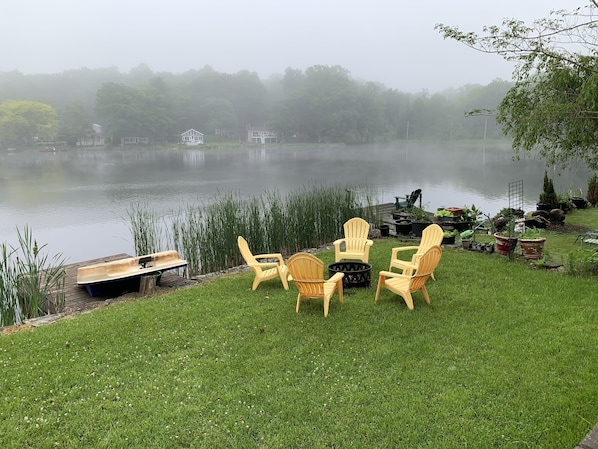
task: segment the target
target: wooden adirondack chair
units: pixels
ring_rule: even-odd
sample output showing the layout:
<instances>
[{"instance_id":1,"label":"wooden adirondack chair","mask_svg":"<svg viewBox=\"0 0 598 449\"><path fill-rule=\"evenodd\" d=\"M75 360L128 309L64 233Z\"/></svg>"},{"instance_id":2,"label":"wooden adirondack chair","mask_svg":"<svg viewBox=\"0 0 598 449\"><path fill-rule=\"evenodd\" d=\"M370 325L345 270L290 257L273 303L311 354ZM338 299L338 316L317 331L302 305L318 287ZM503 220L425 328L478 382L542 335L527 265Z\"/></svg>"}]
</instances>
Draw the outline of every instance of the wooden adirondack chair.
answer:
<instances>
[{"instance_id":1,"label":"wooden adirondack chair","mask_svg":"<svg viewBox=\"0 0 598 449\"><path fill-rule=\"evenodd\" d=\"M370 227L369 223L361 218L356 217L345 222L343 226L344 232L344 237L333 242L335 250L335 261L338 262L342 260L358 260L367 263L369 258L369 249L373 244L373 240L368 239ZM344 249L341 247L344 243Z\"/></svg>"},{"instance_id":2,"label":"wooden adirondack chair","mask_svg":"<svg viewBox=\"0 0 598 449\"><path fill-rule=\"evenodd\" d=\"M396 210L408 210L414 207L417 201L417 199L421 197L422 189L416 189L407 196L403 197L397 196L395 198L395 206ZM421 205L421 200L420 203Z\"/></svg>"},{"instance_id":3,"label":"wooden adirondack chair","mask_svg":"<svg viewBox=\"0 0 598 449\"><path fill-rule=\"evenodd\" d=\"M342 280L345 273L337 273L327 280L324 279L324 266L323 262L311 254L305 253L297 253L290 257L287 262L287 266L294 282L299 291L297 299L296 312L299 312L301 299L323 298L324 302L324 317L328 315L330 300L336 290L338 291L339 301L343 303L343 289Z\"/></svg>"},{"instance_id":4,"label":"wooden adirondack chair","mask_svg":"<svg viewBox=\"0 0 598 449\"><path fill-rule=\"evenodd\" d=\"M410 275L413 266L428 249L433 246L440 246L443 238L443 232L444 232L440 226L436 224L431 224L423 230L419 246L408 246L392 248L389 271L393 271L393 268L402 270L402 274ZM410 261L399 259L398 255L406 251L415 251ZM432 279L435 279L433 273L432 274Z\"/></svg>"},{"instance_id":5,"label":"wooden adirondack chair","mask_svg":"<svg viewBox=\"0 0 598 449\"><path fill-rule=\"evenodd\" d=\"M281 279L284 289L288 291L288 269L284 261L283 256L279 253L253 255L249 248L247 241L242 237L238 235L238 246L242 256L248 266L251 267L255 274L252 290L256 290L257 286L263 281L272 279L278 277ZM272 259L269 261L259 261L262 259ZM271 260L276 258L276 262Z\"/></svg>"},{"instance_id":6,"label":"wooden adirondack chair","mask_svg":"<svg viewBox=\"0 0 598 449\"><path fill-rule=\"evenodd\" d=\"M422 254L418 261L411 266L409 270L404 271L412 273L409 275L396 273L388 271L380 271L375 300L377 302L379 298L380 291L382 287L386 288L402 297L410 310L414 309L412 293L417 291L421 291L426 302L430 305L430 299L425 286L426 281L432 274L441 259L442 250L440 246L431 246L426 252Z\"/></svg>"}]
</instances>

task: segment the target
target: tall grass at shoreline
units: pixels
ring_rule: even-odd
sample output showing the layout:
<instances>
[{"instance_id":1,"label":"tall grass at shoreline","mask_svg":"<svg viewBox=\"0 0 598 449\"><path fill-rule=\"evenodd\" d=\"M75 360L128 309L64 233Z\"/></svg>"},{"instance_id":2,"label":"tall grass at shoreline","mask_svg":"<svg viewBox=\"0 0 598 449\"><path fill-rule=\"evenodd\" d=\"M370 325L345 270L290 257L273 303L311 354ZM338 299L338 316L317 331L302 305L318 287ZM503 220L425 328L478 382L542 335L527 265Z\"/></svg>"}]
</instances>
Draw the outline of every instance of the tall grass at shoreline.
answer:
<instances>
[{"instance_id":1,"label":"tall grass at shoreline","mask_svg":"<svg viewBox=\"0 0 598 449\"><path fill-rule=\"evenodd\" d=\"M50 256L43 251L46 245L39 246L30 229L27 225L22 231L17 229L19 246L15 248L9 246L5 243L0 244L0 326L19 324L26 318L35 318L50 313L55 313L63 309L65 305L65 295L64 290L66 273L64 269L64 260L61 254Z\"/></svg>"},{"instance_id":2,"label":"tall grass at shoreline","mask_svg":"<svg viewBox=\"0 0 598 449\"><path fill-rule=\"evenodd\" d=\"M237 248L237 236L242 235L247 239L253 251L257 253L279 252L288 255L305 248L317 247L341 237L344 222L355 216L361 216L372 223L376 216L373 195L360 189L350 189L342 185L304 187L283 196L277 190L269 191L258 197L244 198L238 193L226 193L219 196L211 203L202 207L188 205L174 212L169 231L158 227L159 220L147 206L137 205L130 211L131 228L137 251L146 247L146 253L154 252L154 243L167 239L188 263L188 275L194 275L215 272L242 264L243 260Z\"/></svg>"}]
</instances>

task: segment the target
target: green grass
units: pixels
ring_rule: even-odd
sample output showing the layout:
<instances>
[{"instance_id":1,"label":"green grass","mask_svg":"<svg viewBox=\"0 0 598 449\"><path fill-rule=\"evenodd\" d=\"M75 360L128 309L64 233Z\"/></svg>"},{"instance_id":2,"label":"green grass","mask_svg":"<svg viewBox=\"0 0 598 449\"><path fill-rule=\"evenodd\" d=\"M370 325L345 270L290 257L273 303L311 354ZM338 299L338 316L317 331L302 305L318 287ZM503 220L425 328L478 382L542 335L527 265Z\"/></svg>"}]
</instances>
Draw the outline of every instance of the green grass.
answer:
<instances>
[{"instance_id":1,"label":"green grass","mask_svg":"<svg viewBox=\"0 0 598 449\"><path fill-rule=\"evenodd\" d=\"M219 278L189 289L142 299L125 301L48 325L0 337L0 446L4 448L40 447L132 447L329 448L333 447L418 448L574 448L598 420L598 348L596 279L540 270L504 257L446 248L434 280L429 282L430 307L415 293L415 310L410 312L400 298L383 289L379 303L374 302L377 271L388 268L390 249L398 243L392 238L376 240L370 254L372 288L346 290L342 306L334 296L328 318L323 317L322 301L303 302L299 314L295 313L296 289L284 291L279 280L265 282L251 292L252 272ZM319 254L326 264L334 260L332 249Z\"/></svg>"}]
</instances>

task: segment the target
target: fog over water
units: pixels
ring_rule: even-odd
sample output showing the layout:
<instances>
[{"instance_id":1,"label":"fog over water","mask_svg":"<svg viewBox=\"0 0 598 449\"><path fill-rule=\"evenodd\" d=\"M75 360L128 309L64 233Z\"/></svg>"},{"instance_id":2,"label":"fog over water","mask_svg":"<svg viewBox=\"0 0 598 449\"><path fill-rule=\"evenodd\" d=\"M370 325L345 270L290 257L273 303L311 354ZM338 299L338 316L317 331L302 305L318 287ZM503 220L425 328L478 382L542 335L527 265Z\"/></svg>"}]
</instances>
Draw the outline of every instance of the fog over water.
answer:
<instances>
[{"instance_id":1,"label":"fog over water","mask_svg":"<svg viewBox=\"0 0 598 449\"><path fill-rule=\"evenodd\" d=\"M219 150L213 149L178 149L148 150L131 148L121 149L48 152L1 152L0 160L0 241L16 244L16 230L28 225L40 244L47 243L49 253L62 253L70 263L121 253L134 253L127 214L133 204L149 204L158 214L166 216L190 205L200 207L224 192L233 192L247 198L275 191L283 194L314 185L338 185L362 188L372 193L382 203L394 202L394 195L404 195L417 188L423 189L423 204L428 211L441 207L475 205L491 215L509 205L509 182L522 180L524 187L523 206L525 210L534 209L541 189L545 165L542 161L530 159L514 162L508 142L437 143L404 142L390 145L343 147L266 147ZM572 188L586 190L588 175L583 169L573 169L561 173L550 169L557 191Z\"/></svg>"}]
</instances>

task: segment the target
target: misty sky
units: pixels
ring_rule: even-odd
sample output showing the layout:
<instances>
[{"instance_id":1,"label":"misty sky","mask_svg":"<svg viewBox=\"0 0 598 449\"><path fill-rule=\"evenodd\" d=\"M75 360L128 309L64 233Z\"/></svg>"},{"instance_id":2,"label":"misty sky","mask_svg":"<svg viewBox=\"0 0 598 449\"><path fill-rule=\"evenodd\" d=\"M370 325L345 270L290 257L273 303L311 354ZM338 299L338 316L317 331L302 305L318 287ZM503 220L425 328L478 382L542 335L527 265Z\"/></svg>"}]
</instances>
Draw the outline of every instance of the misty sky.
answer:
<instances>
[{"instance_id":1,"label":"misty sky","mask_svg":"<svg viewBox=\"0 0 598 449\"><path fill-rule=\"evenodd\" d=\"M587 5L587 0L411 0L298 0L293 2L286 0L112 0L4 0L0 13L0 72L17 70L23 73L59 73L68 69L117 67L124 73L144 62L153 71L179 73L209 65L218 72L235 73L241 70L256 71L263 80L274 74L281 74L289 67L302 70L314 65L339 65L349 70L353 78L378 82L405 92L416 92L426 89L433 92L470 83L486 84L497 78L511 80L512 65L495 55L482 54L454 41L445 41L433 26L438 23L457 25L462 31L481 31L482 25L499 25L505 17L528 21L547 16L551 10Z\"/></svg>"}]
</instances>

